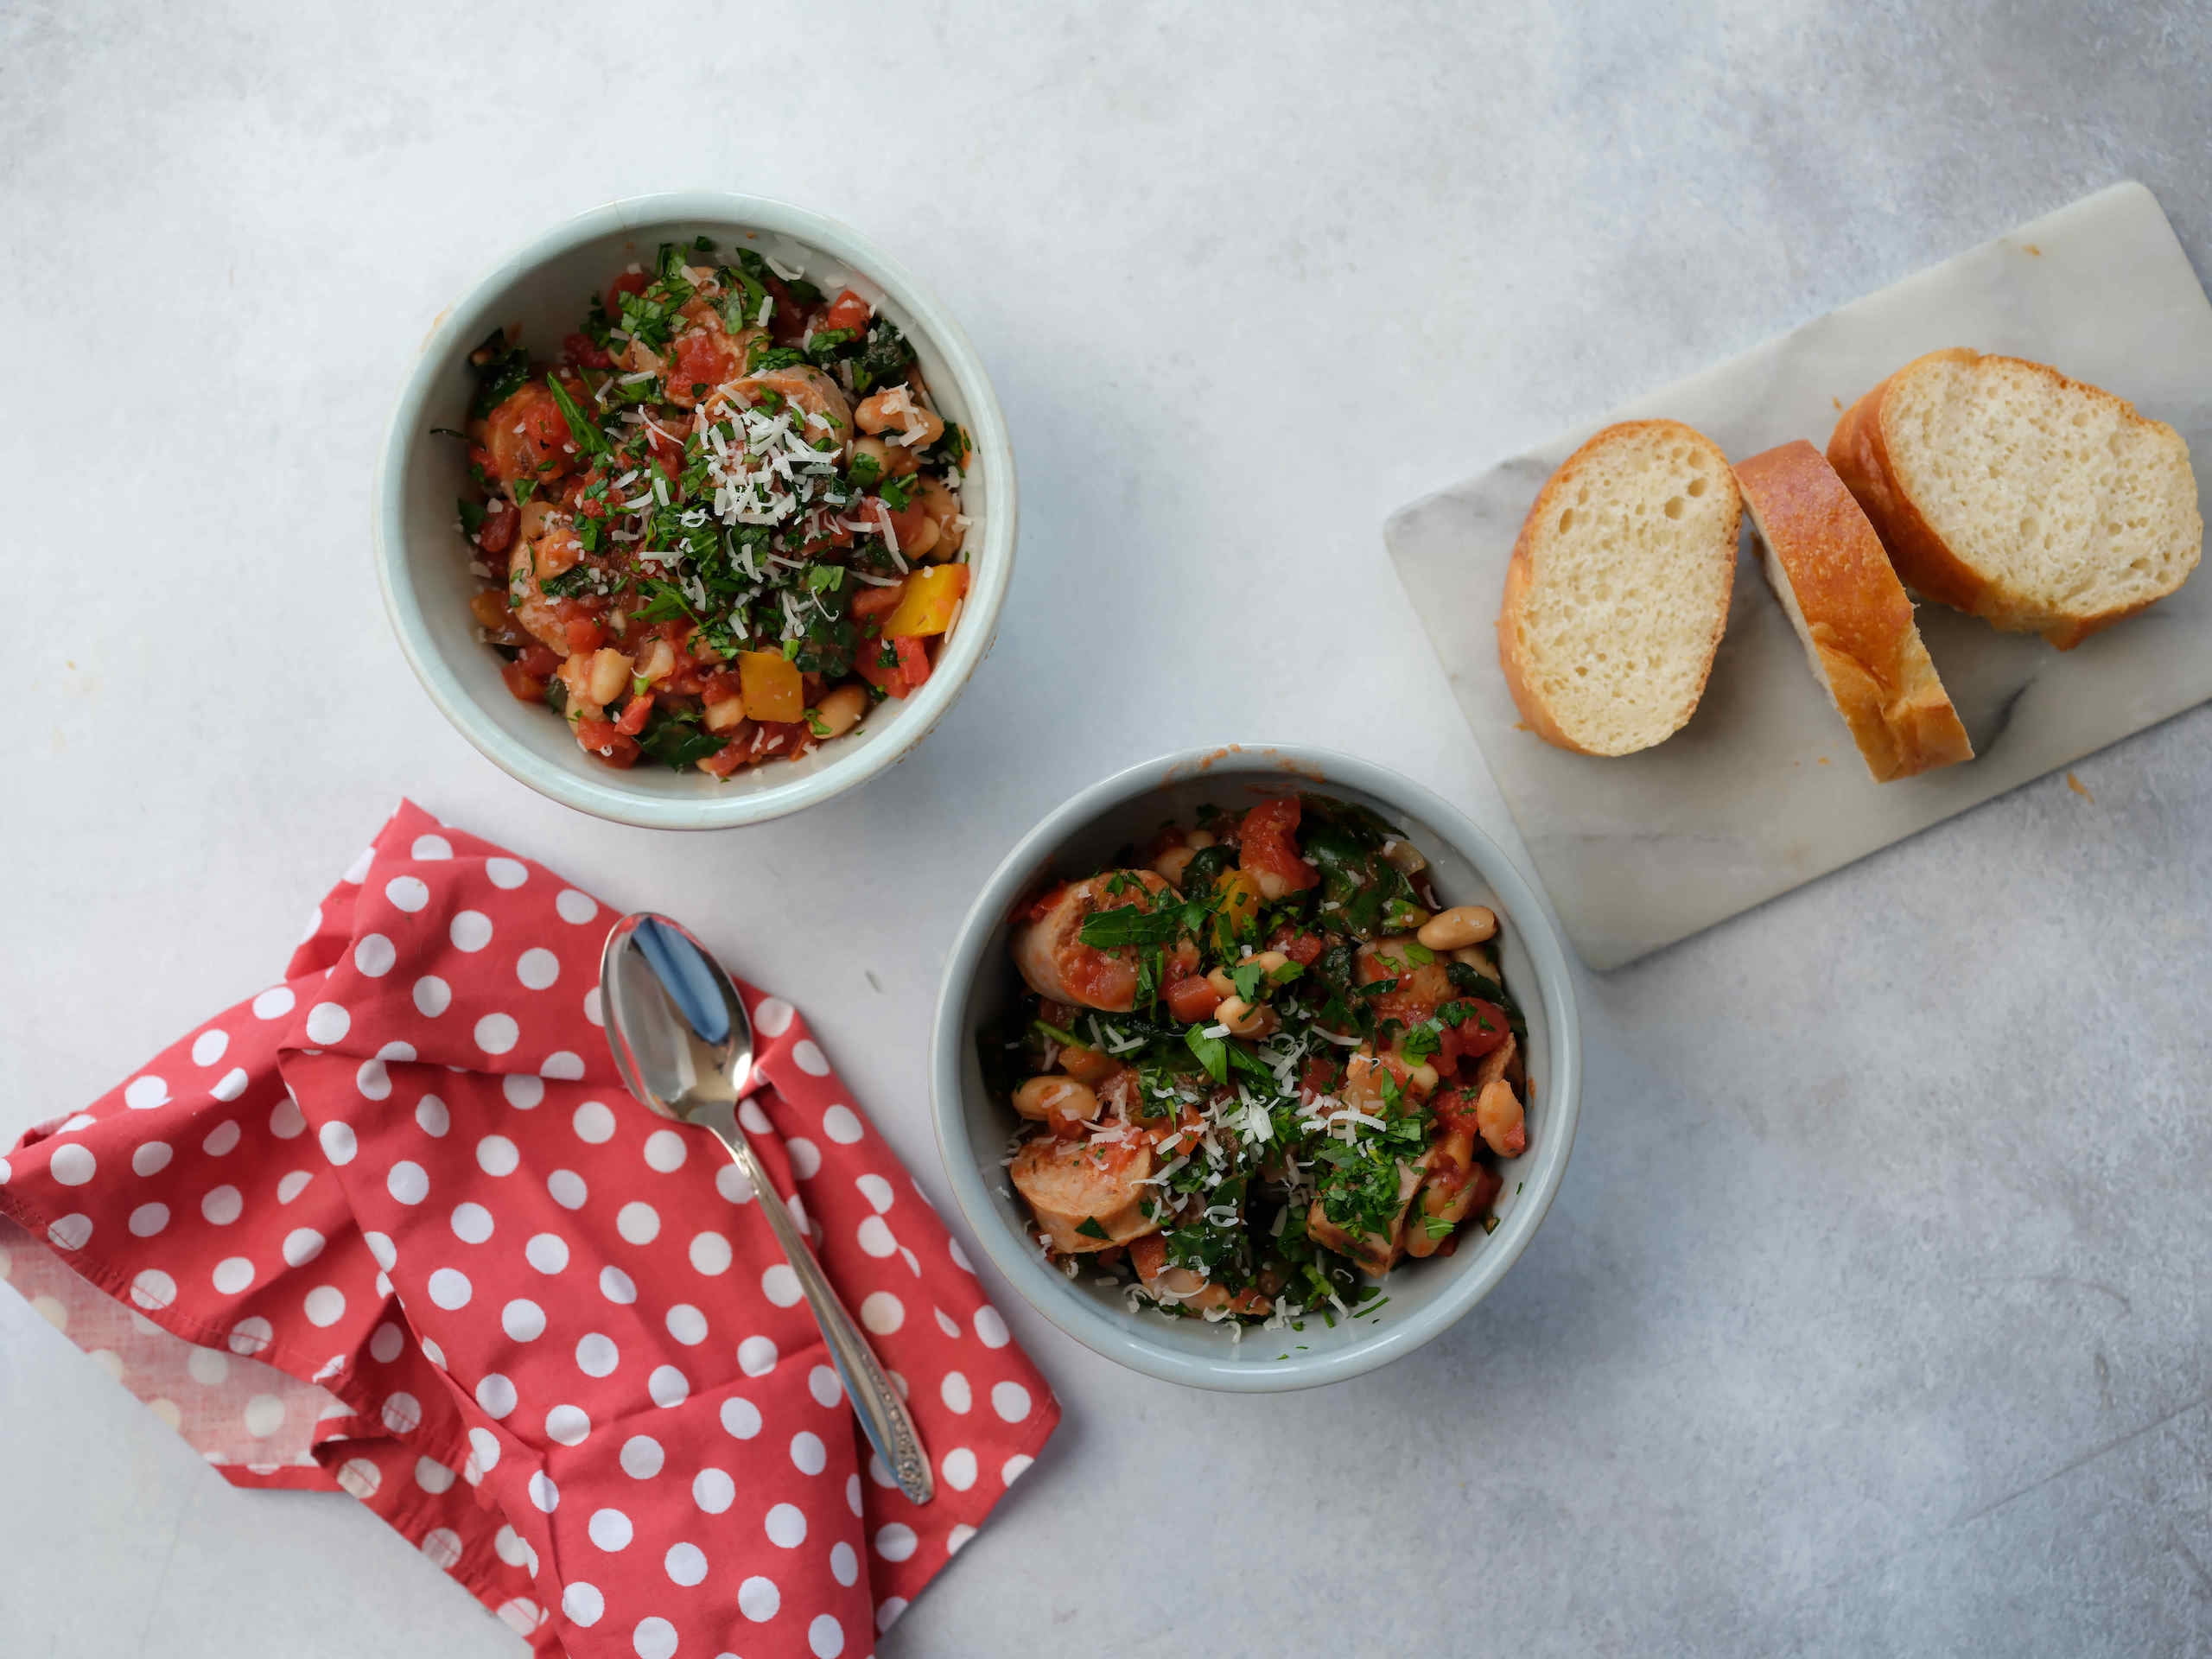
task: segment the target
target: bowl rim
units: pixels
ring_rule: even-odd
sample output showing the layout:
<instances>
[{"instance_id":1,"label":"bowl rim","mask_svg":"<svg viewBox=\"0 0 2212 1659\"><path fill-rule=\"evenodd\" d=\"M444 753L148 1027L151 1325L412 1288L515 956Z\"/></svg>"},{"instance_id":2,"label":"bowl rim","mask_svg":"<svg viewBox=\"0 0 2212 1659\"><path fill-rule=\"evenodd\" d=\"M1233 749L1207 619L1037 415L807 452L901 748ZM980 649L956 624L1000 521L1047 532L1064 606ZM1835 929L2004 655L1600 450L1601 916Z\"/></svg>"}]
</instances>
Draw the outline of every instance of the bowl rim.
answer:
<instances>
[{"instance_id":1,"label":"bowl rim","mask_svg":"<svg viewBox=\"0 0 2212 1659\"><path fill-rule=\"evenodd\" d=\"M942 976L932 1025L931 1066L931 1110L940 1154L956 1202L988 1258L1029 1304L1061 1331L1103 1357L1164 1381L1225 1392L1284 1392L1348 1380L1410 1353L1459 1320L1497 1286L1540 1227L1563 1179L1577 1128L1581 1078L1580 1026L1573 974L1556 924L1538 890L1501 848L1465 813L1422 785L1390 769L1341 752L1287 743L1214 745L1183 749L1117 772L1080 791L1044 817L999 862L962 922ZM1529 956L1549 1028L1549 1126L1519 1200L1471 1266L1433 1300L1348 1348L1282 1359L1219 1361L1156 1345L1116 1323L1013 1236L986 1192L963 1122L964 1008L988 935L1058 844L1099 817L1146 794L1231 761L1298 779L1301 786L1325 790L1333 783L1360 789L1422 818L1475 866L1498 898Z\"/></svg>"},{"instance_id":2,"label":"bowl rim","mask_svg":"<svg viewBox=\"0 0 2212 1659\"><path fill-rule=\"evenodd\" d=\"M948 712L992 645L1011 578L1017 543L1018 492L1013 454L1002 410L982 360L957 321L906 269L842 221L773 199L715 190L683 190L620 198L569 218L512 251L440 315L419 348L384 433L372 495L372 555L385 612L404 657L435 706L472 746L508 775L548 798L603 819L646 828L709 830L763 823L815 805L868 780L912 753ZM921 336L943 356L966 405L966 425L989 481L990 503L957 635L929 682L907 702L908 715L893 729L799 779L742 792L690 798L654 793L628 785L620 772L597 778L555 767L501 731L431 643L422 599L406 576L404 486L409 448L425 419L433 382L457 349L469 349L500 294L531 270L588 242L610 235L634 235L678 224L711 230L722 226L785 235L831 255L898 302Z\"/></svg>"}]
</instances>

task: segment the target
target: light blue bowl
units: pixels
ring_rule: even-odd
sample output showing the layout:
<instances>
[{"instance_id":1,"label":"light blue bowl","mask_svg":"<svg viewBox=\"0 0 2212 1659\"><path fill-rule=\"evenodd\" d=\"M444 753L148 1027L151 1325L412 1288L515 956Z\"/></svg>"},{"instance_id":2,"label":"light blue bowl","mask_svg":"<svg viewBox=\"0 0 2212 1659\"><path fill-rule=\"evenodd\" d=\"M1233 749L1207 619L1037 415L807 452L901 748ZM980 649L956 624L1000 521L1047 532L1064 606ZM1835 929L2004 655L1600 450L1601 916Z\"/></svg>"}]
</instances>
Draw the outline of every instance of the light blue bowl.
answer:
<instances>
[{"instance_id":1,"label":"light blue bowl","mask_svg":"<svg viewBox=\"0 0 2212 1659\"><path fill-rule=\"evenodd\" d=\"M467 740L505 772L548 797L604 818L653 828L714 829L763 822L819 803L870 778L910 753L952 704L989 648L1013 569L1016 525L1015 472L1002 414L980 359L953 319L897 264L841 223L785 204L725 192L686 192L617 200L552 229L510 257L442 315L424 342L387 432L374 499L375 556L385 604L404 652L434 702ZM976 447L964 493L972 581L956 632L943 647L930 681L912 696L879 706L856 731L823 745L802 760L747 769L726 781L644 763L626 772L607 768L582 753L559 717L514 700L499 679L499 658L477 639L467 603L477 587L454 520L467 470L463 446L431 429L462 427L473 386L466 355L495 327L519 324L531 351L549 358L599 292L631 262L650 263L659 242L688 241L703 232L721 245L809 251L807 273L828 289L843 276L902 329L914 346L938 407L969 432Z\"/></svg>"},{"instance_id":2,"label":"light blue bowl","mask_svg":"<svg viewBox=\"0 0 2212 1659\"><path fill-rule=\"evenodd\" d=\"M1580 1092L1580 1023L1567 960L1546 910L1526 878L1471 820L1427 789L1374 764L1330 751L1284 745L1185 751L1128 770L1088 788L1051 814L1013 849L989 880L963 925L943 979L934 1025L931 1080L936 1128L954 1196L988 1255L1027 1300L1063 1331L1097 1352L1155 1377L1197 1387L1247 1392L1289 1390L1347 1379L1412 1351L1460 1319L1497 1284L1535 1235L1562 1179L1573 1141ZM1502 970L1528 1017L1529 1152L1506 1164L1496 1232L1466 1234L1454 1256L1404 1263L1388 1278L1388 1305L1374 1316L1329 1325L1310 1317L1300 1332L1231 1328L1127 1308L1119 1293L1052 1269L1030 1239L1001 1161L1018 1119L983 1086L976 1033L1010 1007L1020 988L1006 949L1013 908L1046 874L1083 874L1204 802L1236 809L1287 791L1310 791L1366 804L1407 833L1429 860L1439 896L1448 904L1486 903L1501 917Z\"/></svg>"}]
</instances>

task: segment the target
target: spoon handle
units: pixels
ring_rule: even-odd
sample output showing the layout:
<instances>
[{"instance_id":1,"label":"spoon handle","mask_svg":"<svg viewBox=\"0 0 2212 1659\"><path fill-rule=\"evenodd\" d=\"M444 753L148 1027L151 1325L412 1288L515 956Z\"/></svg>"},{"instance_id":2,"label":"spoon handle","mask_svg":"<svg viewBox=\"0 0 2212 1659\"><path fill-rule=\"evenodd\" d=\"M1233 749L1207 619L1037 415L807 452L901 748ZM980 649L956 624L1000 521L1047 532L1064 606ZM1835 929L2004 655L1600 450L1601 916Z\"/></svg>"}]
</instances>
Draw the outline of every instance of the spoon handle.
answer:
<instances>
[{"instance_id":1,"label":"spoon handle","mask_svg":"<svg viewBox=\"0 0 2212 1659\"><path fill-rule=\"evenodd\" d=\"M869 1440L904 1494L917 1505L928 1503L935 1495L933 1476L917 1428L901 1397L830 1283L758 1156L741 1132L734 1138L715 1134L749 1181L819 1325L849 1401Z\"/></svg>"}]
</instances>

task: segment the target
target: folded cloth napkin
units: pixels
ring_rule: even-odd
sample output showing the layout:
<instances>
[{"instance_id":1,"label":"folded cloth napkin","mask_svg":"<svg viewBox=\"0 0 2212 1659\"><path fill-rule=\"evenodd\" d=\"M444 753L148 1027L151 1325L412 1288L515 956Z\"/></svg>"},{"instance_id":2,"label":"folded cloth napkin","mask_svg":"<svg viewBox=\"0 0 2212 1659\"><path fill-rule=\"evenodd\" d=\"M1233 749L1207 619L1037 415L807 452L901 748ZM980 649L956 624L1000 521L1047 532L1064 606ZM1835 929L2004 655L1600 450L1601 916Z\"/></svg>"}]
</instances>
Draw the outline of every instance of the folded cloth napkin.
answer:
<instances>
[{"instance_id":1,"label":"folded cloth napkin","mask_svg":"<svg viewBox=\"0 0 2212 1659\"><path fill-rule=\"evenodd\" d=\"M1053 1430L1058 1406L982 1291L960 1247L852 1101L791 1004L741 984L759 1047L741 1116L779 1190L908 1400L939 1477L935 1502L913 1506L870 1451L754 1193L709 1134L663 1121L626 1095L601 1033L597 957L613 912L547 870L403 806L321 905L283 980L191 1033L86 1111L31 1130L0 1166L0 1273L242 1485L338 1486L365 1503L549 1656L861 1655L961 1546Z\"/></svg>"}]
</instances>

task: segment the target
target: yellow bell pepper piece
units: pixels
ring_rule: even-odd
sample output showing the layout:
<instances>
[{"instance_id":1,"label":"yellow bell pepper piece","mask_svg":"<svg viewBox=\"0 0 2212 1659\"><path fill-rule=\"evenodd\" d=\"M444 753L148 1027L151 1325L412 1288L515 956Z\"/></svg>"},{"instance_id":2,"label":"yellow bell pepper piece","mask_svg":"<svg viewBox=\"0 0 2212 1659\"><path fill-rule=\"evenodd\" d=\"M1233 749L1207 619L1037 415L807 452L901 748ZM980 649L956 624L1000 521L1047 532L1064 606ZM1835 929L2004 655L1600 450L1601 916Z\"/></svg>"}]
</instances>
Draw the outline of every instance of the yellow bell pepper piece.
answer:
<instances>
[{"instance_id":1,"label":"yellow bell pepper piece","mask_svg":"<svg viewBox=\"0 0 2212 1659\"><path fill-rule=\"evenodd\" d=\"M1242 937L1255 931L1262 897L1256 878L1239 868L1225 873L1216 883L1213 895L1215 909L1211 922L1214 945L1217 950L1227 951Z\"/></svg>"},{"instance_id":2,"label":"yellow bell pepper piece","mask_svg":"<svg viewBox=\"0 0 2212 1659\"><path fill-rule=\"evenodd\" d=\"M880 630L885 638L943 634L950 624L954 612L967 589L969 572L966 565L945 564L923 568L908 577L898 605L886 616Z\"/></svg>"},{"instance_id":3,"label":"yellow bell pepper piece","mask_svg":"<svg viewBox=\"0 0 2212 1659\"><path fill-rule=\"evenodd\" d=\"M739 662L741 695L747 716L757 721L796 723L803 718L804 709L804 683L799 670L779 652L758 651L741 653Z\"/></svg>"}]
</instances>

